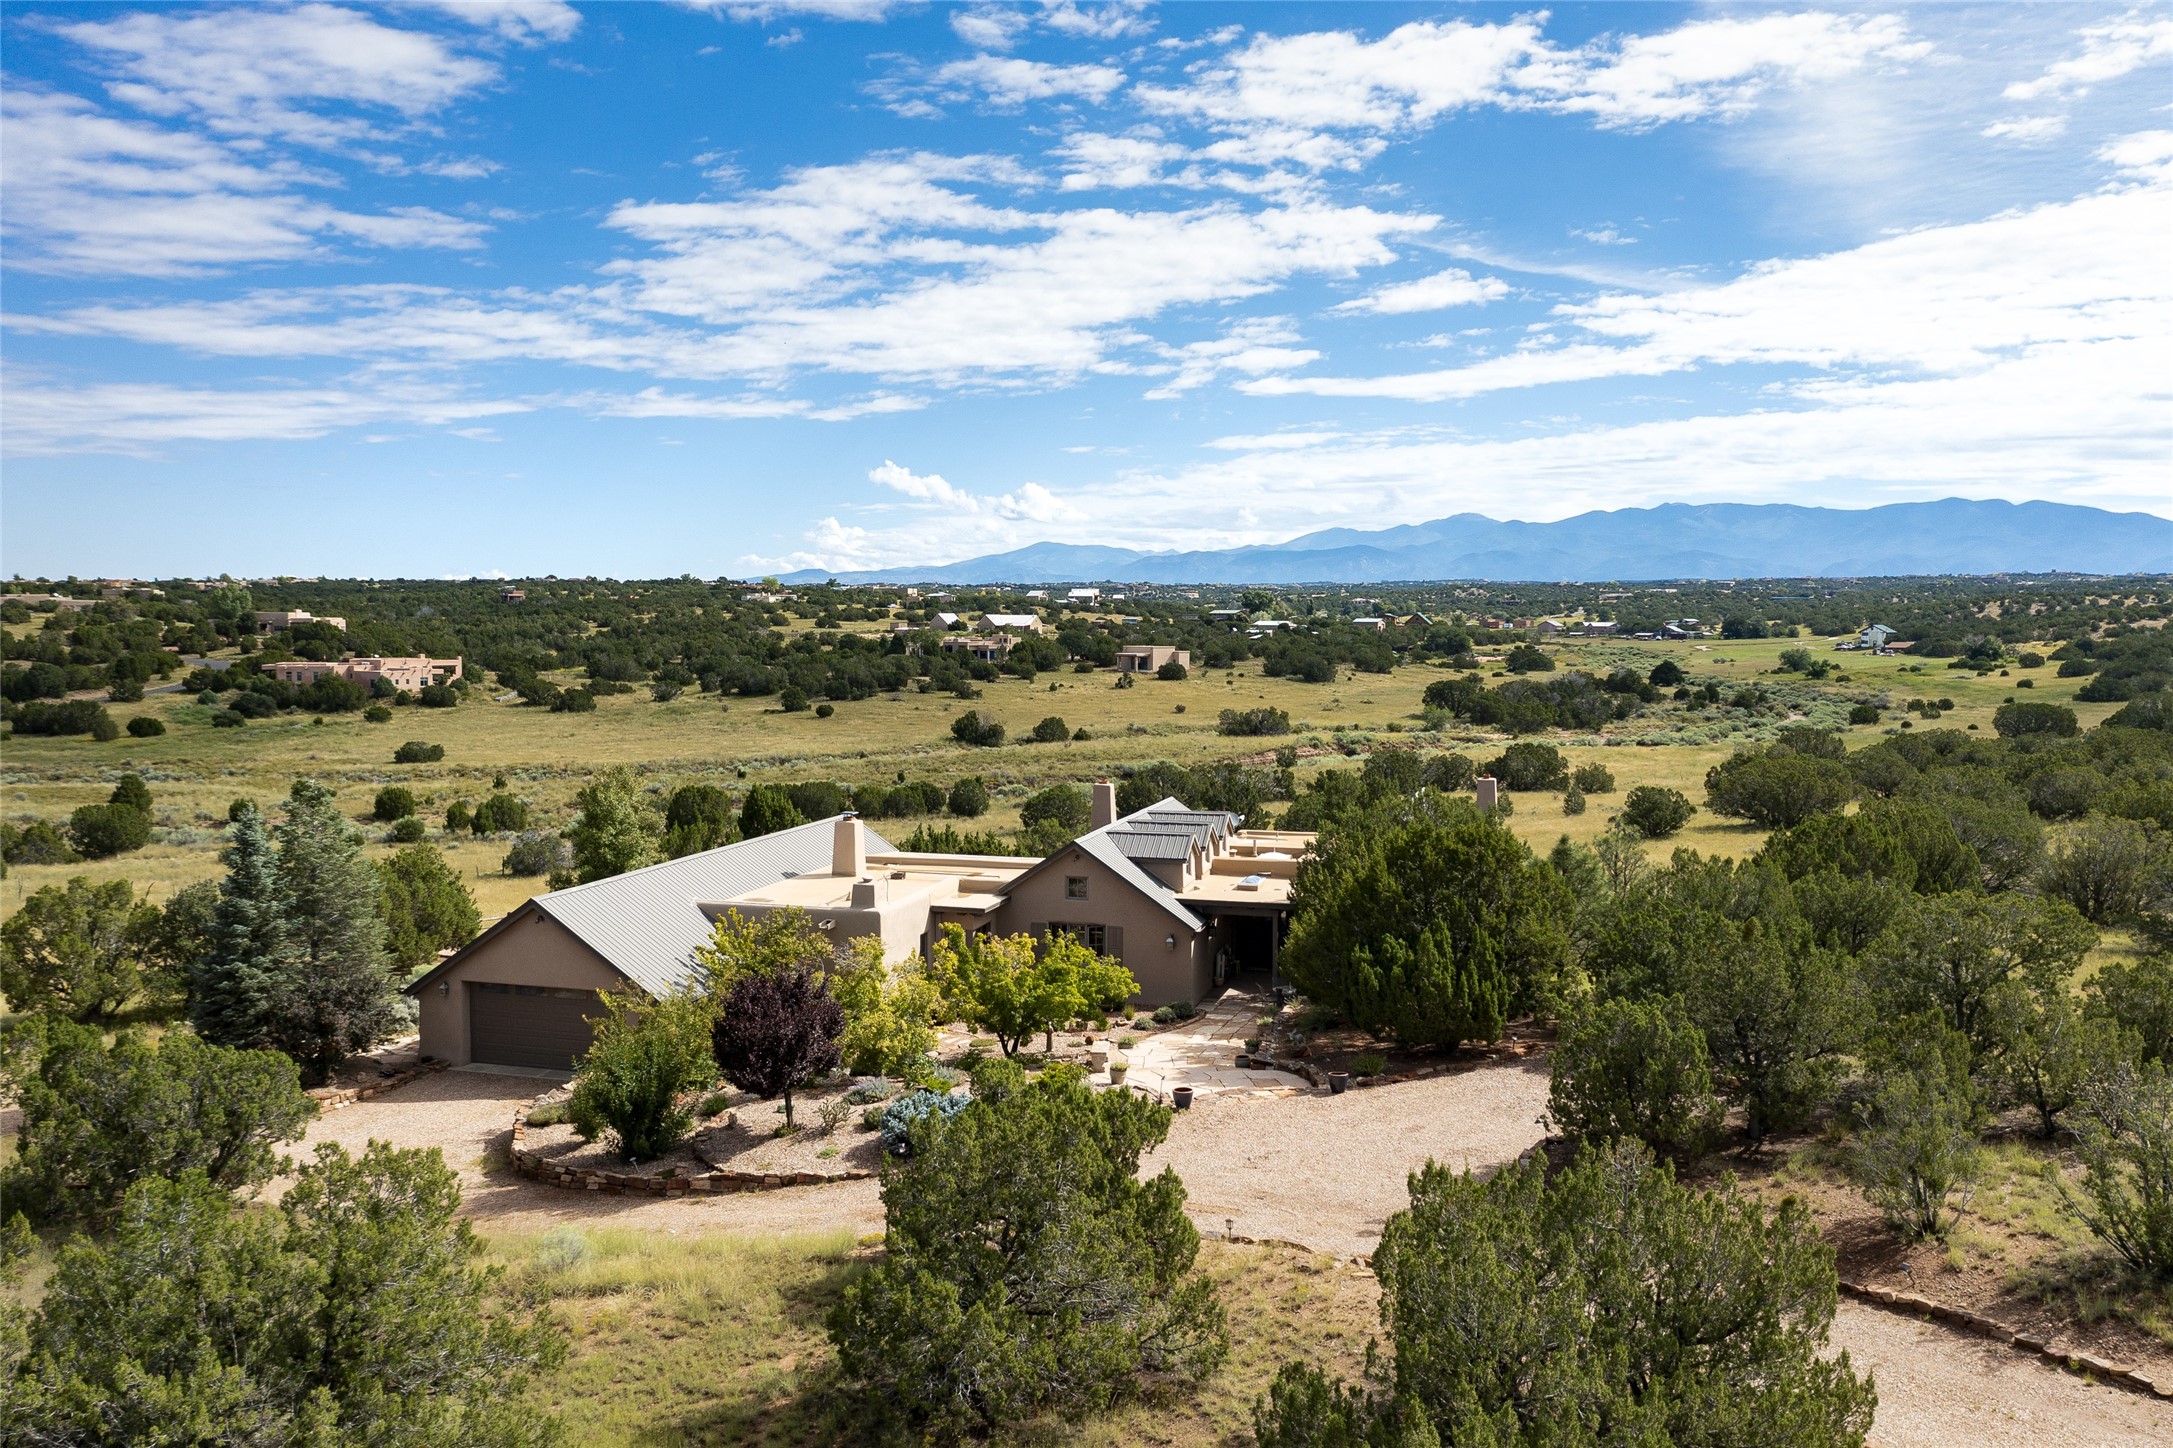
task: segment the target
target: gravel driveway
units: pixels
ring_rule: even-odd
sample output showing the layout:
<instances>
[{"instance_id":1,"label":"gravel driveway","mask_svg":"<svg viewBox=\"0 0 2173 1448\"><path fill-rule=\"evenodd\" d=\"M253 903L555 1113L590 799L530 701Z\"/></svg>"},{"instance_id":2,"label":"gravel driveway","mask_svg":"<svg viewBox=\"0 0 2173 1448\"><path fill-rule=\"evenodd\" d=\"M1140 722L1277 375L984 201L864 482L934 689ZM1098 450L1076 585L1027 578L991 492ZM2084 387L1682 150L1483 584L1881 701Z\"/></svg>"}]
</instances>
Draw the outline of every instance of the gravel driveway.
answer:
<instances>
[{"instance_id":1,"label":"gravel driveway","mask_svg":"<svg viewBox=\"0 0 2173 1448\"><path fill-rule=\"evenodd\" d=\"M1548 1094L1549 1068L1544 1059L1491 1063L1457 1075L1351 1091L1339 1096L1315 1093L1281 1098L1212 1097L1175 1116L1168 1141L1142 1164L1151 1173L1172 1165L1186 1184L1191 1215L1209 1234L1220 1234L1229 1220L1240 1235L1288 1240L1347 1256L1372 1251L1387 1216L1407 1205L1406 1175L1432 1158L1455 1169L1490 1167L1514 1158L1546 1134L1537 1121Z\"/></svg>"}]
</instances>

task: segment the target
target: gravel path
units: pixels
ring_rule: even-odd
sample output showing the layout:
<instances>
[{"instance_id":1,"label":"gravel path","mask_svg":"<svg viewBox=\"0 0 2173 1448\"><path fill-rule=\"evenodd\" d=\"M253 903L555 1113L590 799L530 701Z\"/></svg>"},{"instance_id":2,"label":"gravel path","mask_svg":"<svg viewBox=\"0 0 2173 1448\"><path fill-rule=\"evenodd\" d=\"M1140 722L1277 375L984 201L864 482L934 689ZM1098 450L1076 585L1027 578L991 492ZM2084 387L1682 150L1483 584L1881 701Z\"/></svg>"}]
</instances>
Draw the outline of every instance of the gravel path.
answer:
<instances>
[{"instance_id":1,"label":"gravel path","mask_svg":"<svg viewBox=\"0 0 2173 1448\"><path fill-rule=\"evenodd\" d=\"M1977 1448L2097 1448L2101 1445L2173 1443L2173 1405L2128 1391L2090 1383L2003 1346L1846 1299L1840 1304L1831 1338L1850 1353L1854 1367L1875 1372L1880 1401L1870 1442L1883 1448L1945 1448L1962 1443Z\"/></svg>"},{"instance_id":2,"label":"gravel path","mask_svg":"<svg viewBox=\"0 0 2173 1448\"><path fill-rule=\"evenodd\" d=\"M1536 1119L1545 1108L1550 1068L1541 1059L1491 1063L1457 1075L1328 1095L1315 1093L1276 1099L1208 1098L1175 1117L1168 1141L1143 1163L1150 1173L1172 1165L1186 1184L1190 1212L1206 1231L1219 1234L1229 1220L1240 1235L1282 1239L1345 1255L1371 1252L1387 1216L1407 1205L1406 1175L1432 1158L1455 1169L1490 1167L1512 1159L1546 1134Z\"/></svg>"},{"instance_id":3,"label":"gravel path","mask_svg":"<svg viewBox=\"0 0 2173 1448\"><path fill-rule=\"evenodd\" d=\"M304 1161L319 1142L333 1141L357 1153L373 1138L401 1147L438 1146L461 1179L465 1209L483 1233L540 1231L565 1221L644 1227L661 1231L736 1230L770 1233L849 1229L858 1234L879 1233L883 1225L878 1183L865 1181L764 1192L672 1200L579 1193L532 1183L503 1170L484 1176L485 1152L505 1147L513 1114L550 1085L538 1079L453 1070L427 1076L384 1096L320 1116L292 1153Z\"/></svg>"}]
</instances>

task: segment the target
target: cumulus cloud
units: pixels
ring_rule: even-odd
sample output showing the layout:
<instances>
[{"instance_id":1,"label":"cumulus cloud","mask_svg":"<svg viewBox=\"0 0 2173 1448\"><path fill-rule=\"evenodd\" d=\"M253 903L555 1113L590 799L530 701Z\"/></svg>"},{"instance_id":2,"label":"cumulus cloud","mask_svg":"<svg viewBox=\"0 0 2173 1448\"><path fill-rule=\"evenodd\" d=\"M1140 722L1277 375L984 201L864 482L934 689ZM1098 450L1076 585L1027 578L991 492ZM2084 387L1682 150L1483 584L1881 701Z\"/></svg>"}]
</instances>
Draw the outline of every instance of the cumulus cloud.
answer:
<instances>
[{"instance_id":1,"label":"cumulus cloud","mask_svg":"<svg viewBox=\"0 0 2173 1448\"><path fill-rule=\"evenodd\" d=\"M1511 292L1507 284L1496 277L1476 277L1462 269L1451 268L1417 280L1385 286L1336 306L1335 311L1380 314L1403 314L1482 304L1505 297Z\"/></svg>"},{"instance_id":2,"label":"cumulus cloud","mask_svg":"<svg viewBox=\"0 0 2173 1448\"><path fill-rule=\"evenodd\" d=\"M905 88L904 95L932 94L939 99L977 98L997 107L1016 108L1030 101L1077 97L1099 105L1126 82L1123 70L1103 64L1060 65L1012 57L985 54L944 64L933 72L925 86ZM898 103L911 106L910 99Z\"/></svg>"},{"instance_id":3,"label":"cumulus cloud","mask_svg":"<svg viewBox=\"0 0 2173 1448\"><path fill-rule=\"evenodd\" d=\"M564 0L405 0L411 6L441 12L472 25L493 30L506 39L528 44L569 39L579 28L582 19L578 11Z\"/></svg>"},{"instance_id":4,"label":"cumulus cloud","mask_svg":"<svg viewBox=\"0 0 2173 1448\"><path fill-rule=\"evenodd\" d=\"M1052 522L1076 520L1084 516L1076 507L1057 498L1045 485L1030 482L1005 495L981 496L953 485L939 474L918 475L888 459L867 473L868 480L923 505L954 514L983 514L1009 522Z\"/></svg>"}]
</instances>

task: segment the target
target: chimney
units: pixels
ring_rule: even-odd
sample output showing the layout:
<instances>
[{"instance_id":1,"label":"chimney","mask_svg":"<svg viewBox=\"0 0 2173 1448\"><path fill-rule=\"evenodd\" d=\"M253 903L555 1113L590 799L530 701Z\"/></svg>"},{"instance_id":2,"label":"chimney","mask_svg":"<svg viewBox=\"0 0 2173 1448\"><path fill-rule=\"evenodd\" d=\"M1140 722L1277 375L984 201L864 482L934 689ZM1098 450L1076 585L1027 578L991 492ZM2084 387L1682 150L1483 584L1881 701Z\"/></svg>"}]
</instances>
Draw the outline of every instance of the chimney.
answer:
<instances>
[{"instance_id":1,"label":"chimney","mask_svg":"<svg viewBox=\"0 0 2173 1448\"><path fill-rule=\"evenodd\" d=\"M1498 783L1492 776L1478 776L1475 781L1475 803L1480 810L1492 813L1498 806Z\"/></svg>"},{"instance_id":2,"label":"chimney","mask_svg":"<svg viewBox=\"0 0 2173 1448\"><path fill-rule=\"evenodd\" d=\"M835 821L831 872L834 876L857 879L866 872L866 846L863 826L855 813L846 812Z\"/></svg>"},{"instance_id":3,"label":"chimney","mask_svg":"<svg viewBox=\"0 0 2173 1448\"><path fill-rule=\"evenodd\" d=\"M1116 804L1116 787L1111 781L1101 781L1093 785L1090 829L1101 829L1114 823L1117 817Z\"/></svg>"}]
</instances>

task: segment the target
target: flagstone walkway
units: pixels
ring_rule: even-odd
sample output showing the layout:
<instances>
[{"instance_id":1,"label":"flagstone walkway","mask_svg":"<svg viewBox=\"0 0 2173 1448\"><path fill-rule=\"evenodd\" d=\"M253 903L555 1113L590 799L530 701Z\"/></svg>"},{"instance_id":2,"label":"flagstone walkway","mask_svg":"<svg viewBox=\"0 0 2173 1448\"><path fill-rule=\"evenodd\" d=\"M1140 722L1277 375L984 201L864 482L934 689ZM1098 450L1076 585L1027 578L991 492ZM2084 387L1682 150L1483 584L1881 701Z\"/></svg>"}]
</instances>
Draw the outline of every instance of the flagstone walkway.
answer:
<instances>
[{"instance_id":1,"label":"flagstone walkway","mask_svg":"<svg viewBox=\"0 0 2173 1448\"><path fill-rule=\"evenodd\" d=\"M1127 1054L1130 1065L1126 1082L1164 1100L1175 1086L1192 1086L1196 1099L1213 1095L1286 1096L1311 1090L1304 1078L1278 1070L1239 1069L1234 1063L1248 1038L1257 1034L1256 1018L1275 1009L1269 997L1232 989L1190 1021L1148 1037Z\"/></svg>"}]
</instances>

